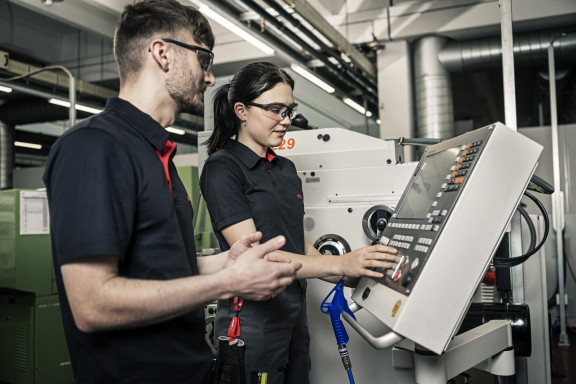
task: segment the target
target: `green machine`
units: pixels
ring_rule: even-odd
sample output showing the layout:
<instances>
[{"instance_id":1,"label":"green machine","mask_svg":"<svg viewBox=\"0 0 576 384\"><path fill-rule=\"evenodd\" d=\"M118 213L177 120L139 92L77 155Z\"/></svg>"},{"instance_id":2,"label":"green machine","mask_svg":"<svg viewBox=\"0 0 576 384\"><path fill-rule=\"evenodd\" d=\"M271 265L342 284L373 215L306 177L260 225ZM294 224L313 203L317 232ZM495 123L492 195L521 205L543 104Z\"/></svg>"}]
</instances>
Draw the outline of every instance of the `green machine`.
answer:
<instances>
[{"instance_id":1,"label":"green machine","mask_svg":"<svg viewBox=\"0 0 576 384\"><path fill-rule=\"evenodd\" d=\"M36 384L69 383L73 381L72 370L62 324L59 301L56 288L50 242L48 206L45 192L26 190L0 190L0 383L21 384L32 383Z\"/></svg>"}]
</instances>

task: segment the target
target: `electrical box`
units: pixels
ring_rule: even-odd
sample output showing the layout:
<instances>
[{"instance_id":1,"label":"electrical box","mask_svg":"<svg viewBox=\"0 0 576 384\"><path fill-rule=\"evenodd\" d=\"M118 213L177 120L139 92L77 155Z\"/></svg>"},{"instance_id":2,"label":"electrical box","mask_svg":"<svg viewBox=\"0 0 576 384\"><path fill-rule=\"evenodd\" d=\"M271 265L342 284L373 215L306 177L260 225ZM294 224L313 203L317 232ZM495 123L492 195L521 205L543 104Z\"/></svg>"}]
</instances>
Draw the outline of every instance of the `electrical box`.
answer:
<instances>
[{"instance_id":1,"label":"electrical box","mask_svg":"<svg viewBox=\"0 0 576 384\"><path fill-rule=\"evenodd\" d=\"M63 329L59 302L55 280L49 230L49 215L45 191L23 190L0 191L0 382L14 384L70 383L74 380Z\"/></svg>"},{"instance_id":2,"label":"electrical box","mask_svg":"<svg viewBox=\"0 0 576 384\"><path fill-rule=\"evenodd\" d=\"M0 192L0 287L29 292L39 295L52 295L57 294L49 233L49 221L48 206L45 192L26 190L6 190Z\"/></svg>"}]
</instances>

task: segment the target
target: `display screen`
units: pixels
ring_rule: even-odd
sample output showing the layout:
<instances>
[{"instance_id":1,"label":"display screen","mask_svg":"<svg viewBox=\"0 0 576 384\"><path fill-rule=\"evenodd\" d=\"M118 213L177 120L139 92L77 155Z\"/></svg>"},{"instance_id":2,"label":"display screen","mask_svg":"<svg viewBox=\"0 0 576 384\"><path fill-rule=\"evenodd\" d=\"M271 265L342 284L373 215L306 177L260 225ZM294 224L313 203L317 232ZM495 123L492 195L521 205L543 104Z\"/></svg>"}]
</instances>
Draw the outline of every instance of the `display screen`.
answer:
<instances>
[{"instance_id":1,"label":"display screen","mask_svg":"<svg viewBox=\"0 0 576 384\"><path fill-rule=\"evenodd\" d=\"M447 182L446 177L450 172L450 169L453 164L455 159L459 152L459 148L457 147L426 156L427 157L409 190L403 203L397 213L397 218L402 219L414 219L425 218L432 204L436 200L436 196L440 189L442 183Z\"/></svg>"}]
</instances>

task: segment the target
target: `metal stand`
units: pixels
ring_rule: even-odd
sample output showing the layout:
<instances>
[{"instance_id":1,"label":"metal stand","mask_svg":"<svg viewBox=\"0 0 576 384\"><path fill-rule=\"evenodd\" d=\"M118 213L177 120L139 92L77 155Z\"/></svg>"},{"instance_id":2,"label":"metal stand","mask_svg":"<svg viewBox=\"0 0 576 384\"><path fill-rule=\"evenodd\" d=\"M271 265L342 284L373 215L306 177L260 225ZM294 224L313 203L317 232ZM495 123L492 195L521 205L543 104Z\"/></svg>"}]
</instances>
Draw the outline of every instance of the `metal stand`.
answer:
<instances>
[{"instance_id":1,"label":"metal stand","mask_svg":"<svg viewBox=\"0 0 576 384\"><path fill-rule=\"evenodd\" d=\"M512 340L510 323L505 320L494 320L455 337L443 354L439 355L420 349L417 345L415 350L393 347L393 368L401 370L413 369L415 374L415 384L444 384L450 379L472 368L479 369L500 376L510 376L515 374L514 352L512 348Z\"/></svg>"}]
</instances>

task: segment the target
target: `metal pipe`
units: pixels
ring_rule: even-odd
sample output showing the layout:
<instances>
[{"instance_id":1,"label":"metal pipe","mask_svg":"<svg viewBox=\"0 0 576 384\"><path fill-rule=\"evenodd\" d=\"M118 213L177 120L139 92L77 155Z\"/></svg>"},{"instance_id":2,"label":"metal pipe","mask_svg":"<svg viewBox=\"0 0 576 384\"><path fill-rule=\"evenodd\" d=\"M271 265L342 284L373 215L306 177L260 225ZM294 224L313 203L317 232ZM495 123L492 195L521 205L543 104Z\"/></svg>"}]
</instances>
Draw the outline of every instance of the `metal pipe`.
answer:
<instances>
[{"instance_id":1,"label":"metal pipe","mask_svg":"<svg viewBox=\"0 0 576 384\"><path fill-rule=\"evenodd\" d=\"M69 72L68 71L69 79L69 100L70 104L69 111L69 119L70 123L69 126L71 127L75 125L76 121L76 81L74 76Z\"/></svg>"},{"instance_id":2,"label":"metal pipe","mask_svg":"<svg viewBox=\"0 0 576 384\"><path fill-rule=\"evenodd\" d=\"M513 40L512 19L512 11L511 0L500 0L499 3L500 8L501 26L502 54L503 81L504 91L505 125L510 128L516 131L517 127L516 104L515 93L514 60Z\"/></svg>"},{"instance_id":3,"label":"metal pipe","mask_svg":"<svg viewBox=\"0 0 576 384\"><path fill-rule=\"evenodd\" d=\"M339 67L334 64L324 55L316 49L307 43L295 33L289 29L285 28L284 24L276 18L271 16L268 12L252 0L240 0L247 6L262 17L276 28L282 31L285 35L298 44L304 49L321 61L329 68L335 71L345 79L359 89L363 90L365 95L376 101L377 101L377 91L376 91L373 83L364 81L357 76L352 70L346 66Z\"/></svg>"},{"instance_id":4,"label":"metal pipe","mask_svg":"<svg viewBox=\"0 0 576 384\"><path fill-rule=\"evenodd\" d=\"M556 233L556 245L558 277L559 308L560 326L559 345L569 346L570 342L566 330L566 326L564 267L563 242L562 234L564 227L564 202L563 191L561 190L559 156L558 131L557 110L555 68L554 53L554 38L548 48L548 60L551 118L552 152L554 183L554 192L552 196L552 200L553 222Z\"/></svg>"}]
</instances>

